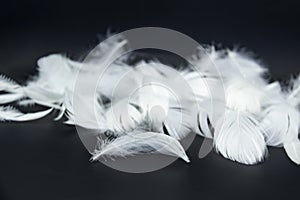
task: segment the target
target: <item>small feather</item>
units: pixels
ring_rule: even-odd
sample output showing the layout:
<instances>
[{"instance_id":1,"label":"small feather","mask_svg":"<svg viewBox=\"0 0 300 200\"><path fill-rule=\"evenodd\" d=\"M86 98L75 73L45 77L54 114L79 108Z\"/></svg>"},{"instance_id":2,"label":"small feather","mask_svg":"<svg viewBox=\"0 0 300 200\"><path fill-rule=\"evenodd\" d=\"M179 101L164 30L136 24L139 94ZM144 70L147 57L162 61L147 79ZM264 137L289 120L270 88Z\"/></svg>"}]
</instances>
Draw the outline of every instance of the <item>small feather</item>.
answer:
<instances>
[{"instance_id":1,"label":"small feather","mask_svg":"<svg viewBox=\"0 0 300 200\"><path fill-rule=\"evenodd\" d=\"M24 95L21 93L12 93L10 94L1 94L0 97L0 104L4 104L13 102L18 100L22 98L23 98Z\"/></svg>"},{"instance_id":2,"label":"small feather","mask_svg":"<svg viewBox=\"0 0 300 200\"><path fill-rule=\"evenodd\" d=\"M297 164L300 165L300 142L298 139L291 142L288 142L284 144L284 147L287 154L292 161Z\"/></svg>"},{"instance_id":3,"label":"small feather","mask_svg":"<svg viewBox=\"0 0 300 200\"><path fill-rule=\"evenodd\" d=\"M39 119L47 115L53 110L52 108L44 111L41 111L33 113L27 113L25 114L14 108L10 106L6 107L0 107L0 121L27 121Z\"/></svg>"},{"instance_id":4,"label":"small feather","mask_svg":"<svg viewBox=\"0 0 300 200\"><path fill-rule=\"evenodd\" d=\"M248 113L241 112L229 110L227 110L224 117L224 121L221 120L215 129L214 143L217 151L221 153L224 157L247 165L255 164L263 160L267 152L266 145L263 134L259 127L259 123L254 116Z\"/></svg>"},{"instance_id":5,"label":"small feather","mask_svg":"<svg viewBox=\"0 0 300 200\"><path fill-rule=\"evenodd\" d=\"M13 92L17 92L15 91L21 88L21 86L11 79L6 77L7 76L1 75L0 76L0 91Z\"/></svg>"}]
</instances>

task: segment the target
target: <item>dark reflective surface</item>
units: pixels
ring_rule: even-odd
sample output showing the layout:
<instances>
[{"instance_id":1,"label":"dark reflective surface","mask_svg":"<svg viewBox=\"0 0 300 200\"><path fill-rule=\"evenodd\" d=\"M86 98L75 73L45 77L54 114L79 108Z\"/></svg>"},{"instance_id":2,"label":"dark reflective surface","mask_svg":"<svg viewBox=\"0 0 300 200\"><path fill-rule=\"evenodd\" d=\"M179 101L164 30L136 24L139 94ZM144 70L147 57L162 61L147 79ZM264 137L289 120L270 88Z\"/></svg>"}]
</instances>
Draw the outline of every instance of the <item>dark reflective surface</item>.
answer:
<instances>
[{"instance_id":1,"label":"dark reflective surface","mask_svg":"<svg viewBox=\"0 0 300 200\"><path fill-rule=\"evenodd\" d=\"M144 26L157 26L174 29L192 37L201 43L216 43L231 47L235 45L246 47L254 52L266 63L275 78L288 78L291 73L299 72L300 52L299 28L298 21L300 15L298 1L287 1L281 2L265 1L257 3L253 1L243 2L214 1L193 3L185 1L179 2L148 1L126 2L104 2L72 1L68 2L52 1L30 1L20 2L2 2L0 9L0 72L22 83L35 72L37 58L55 52L62 52L77 59L97 43L96 34L105 32L107 28L114 28L119 31ZM159 171L143 174L129 174L113 170L100 163L90 163L88 153L82 144L74 128L53 121L54 114L41 120L27 123L0 123L0 199L50 199L174 199L224 199L228 198L251 199L274 199L297 198L300 184L300 169L289 160L283 149L270 148L270 155L264 163L254 166L246 166L226 160L213 152L203 159L198 159L198 152L203 139L198 137L187 152L192 162L187 164L180 160Z\"/></svg>"}]
</instances>

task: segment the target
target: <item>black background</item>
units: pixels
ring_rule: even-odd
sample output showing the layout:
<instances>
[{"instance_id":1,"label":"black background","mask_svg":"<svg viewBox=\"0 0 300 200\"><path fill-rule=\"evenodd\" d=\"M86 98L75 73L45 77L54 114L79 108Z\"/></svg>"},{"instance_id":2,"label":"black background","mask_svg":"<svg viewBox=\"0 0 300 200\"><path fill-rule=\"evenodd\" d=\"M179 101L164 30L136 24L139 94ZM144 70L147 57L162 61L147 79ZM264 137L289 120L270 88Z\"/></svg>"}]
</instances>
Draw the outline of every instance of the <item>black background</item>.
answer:
<instances>
[{"instance_id":1,"label":"black background","mask_svg":"<svg viewBox=\"0 0 300 200\"><path fill-rule=\"evenodd\" d=\"M300 55L299 23L300 15L300 4L295 1L219 1L210 0L206 1L115 1L40 1L36 0L12 1L1 1L0 10L0 72L22 83L35 72L37 58L55 52L64 53L72 57L79 57L91 48L97 43L97 34L104 34L109 28L115 31L122 31L132 28L152 26L174 29L190 36L201 43L221 44L225 47L245 47L255 53L270 69L273 78L285 80L299 71ZM53 121L54 114L41 120L28 123L0 123L0 199L85 199L225 199L229 198L250 199L273 199L298 198L300 183L300 169L289 160L282 149L270 148L270 155L264 163L253 166L245 166L225 159L215 153L211 153L203 159L198 159L197 154L203 138L198 137L187 152L192 162L187 164L180 160L159 171L143 174L128 174L111 169L100 163L90 163L88 154L81 142L74 128Z\"/></svg>"}]
</instances>

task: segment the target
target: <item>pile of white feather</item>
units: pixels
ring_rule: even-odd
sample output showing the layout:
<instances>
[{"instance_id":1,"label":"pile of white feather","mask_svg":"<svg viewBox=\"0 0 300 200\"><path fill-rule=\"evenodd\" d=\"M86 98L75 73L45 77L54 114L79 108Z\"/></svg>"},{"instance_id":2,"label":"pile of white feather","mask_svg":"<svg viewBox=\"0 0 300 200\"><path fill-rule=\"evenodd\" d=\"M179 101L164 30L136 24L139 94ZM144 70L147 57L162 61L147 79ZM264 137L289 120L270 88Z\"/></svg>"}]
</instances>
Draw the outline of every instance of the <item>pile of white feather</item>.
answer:
<instances>
[{"instance_id":1,"label":"pile of white feather","mask_svg":"<svg viewBox=\"0 0 300 200\"><path fill-rule=\"evenodd\" d=\"M39 119L56 110L58 115L55 119L68 118L65 123L98 130L97 143L95 149L91 152L93 161L105 157L116 157L147 153L159 153L179 157L189 163L189 159L179 142L191 132L195 132L199 135L212 139L216 151L226 158L248 165L258 163L264 160L268 152L267 146L283 147L291 160L300 165L300 142L298 137L299 133L300 119L299 109L300 101L300 76L290 81L288 85L283 86L278 82L270 82L264 79L267 70L258 62L243 53L227 50L217 50L213 47L206 48L204 53L208 56L199 55L191 57L189 62L200 70L201 74L189 66L181 70L176 70L182 79L186 81L193 94L176 93L180 98L180 104L168 90L151 83L153 81L171 84L177 80L173 76L174 67L168 66L157 61L142 61L130 66L126 61L126 58L111 65L101 79L103 83L98 89L96 112L100 120L100 124L86 121L85 115L75 120L73 103L74 87L79 70L84 64L87 71L86 75L93 74L93 68L105 64L113 56L114 52L121 52L128 41L120 39L103 45L88 62L80 63L58 54L50 55L39 59L37 63L38 67L38 75L26 84L21 85L4 76L0 76L0 121L26 121ZM214 101L222 101L225 110L219 118L212 119L213 112L206 103L211 101L211 93L216 92L213 88L218 86L223 88L225 98L220 98L216 95ZM128 101L127 97L132 91L121 89L112 94L122 75L132 71L134 75L122 80L122 86L130 85L134 88L142 88ZM30 113L22 113L16 108L36 104L44 106L46 110ZM182 105L194 105L198 105L196 112L194 107L183 107ZM83 107L86 97L82 96Z\"/></svg>"}]
</instances>

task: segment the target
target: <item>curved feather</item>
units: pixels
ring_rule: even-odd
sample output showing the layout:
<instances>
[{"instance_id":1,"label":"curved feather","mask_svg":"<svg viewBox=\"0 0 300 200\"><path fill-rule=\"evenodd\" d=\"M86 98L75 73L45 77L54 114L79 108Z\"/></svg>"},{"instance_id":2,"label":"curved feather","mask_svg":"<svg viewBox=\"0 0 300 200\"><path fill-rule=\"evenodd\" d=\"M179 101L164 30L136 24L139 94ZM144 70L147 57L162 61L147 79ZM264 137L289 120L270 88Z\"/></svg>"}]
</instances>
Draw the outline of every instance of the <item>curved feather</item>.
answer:
<instances>
[{"instance_id":1,"label":"curved feather","mask_svg":"<svg viewBox=\"0 0 300 200\"><path fill-rule=\"evenodd\" d=\"M209 138L213 138L213 132L211 124L211 112L207 110L209 109L199 107L198 118L198 131L196 131L196 133L204 137Z\"/></svg>"},{"instance_id":2,"label":"curved feather","mask_svg":"<svg viewBox=\"0 0 300 200\"><path fill-rule=\"evenodd\" d=\"M6 106L8 107L0 107L0 121L27 121L39 119L47 115L53 110L52 108L48 109L48 110L31 113L23 113L16 109L10 106Z\"/></svg>"},{"instance_id":3,"label":"curved feather","mask_svg":"<svg viewBox=\"0 0 300 200\"><path fill-rule=\"evenodd\" d=\"M136 128L138 124L140 124L143 118L143 117L139 110L125 99L124 99L112 104L111 107L110 107L106 110L104 115L106 128L116 133L122 134L122 133L131 131Z\"/></svg>"},{"instance_id":4,"label":"curved feather","mask_svg":"<svg viewBox=\"0 0 300 200\"><path fill-rule=\"evenodd\" d=\"M214 143L217 151L221 153L224 157L247 165L255 164L263 160L267 152L266 145L263 134L259 127L259 123L254 116L248 113L241 112L229 110L227 110L224 117L224 121L220 121L218 125L216 126L215 131Z\"/></svg>"},{"instance_id":5,"label":"curved feather","mask_svg":"<svg viewBox=\"0 0 300 200\"><path fill-rule=\"evenodd\" d=\"M300 165L300 142L298 138L293 141L284 143L284 147L287 154L292 161L297 164Z\"/></svg>"},{"instance_id":6,"label":"curved feather","mask_svg":"<svg viewBox=\"0 0 300 200\"><path fill-rule=\"evenodd\" d=\"M299 107L300 105L300 75L298 75L298 77L294 79L290 80L289 86L289 90L287 99L290 104L296 107Z\"/></svg>"},{"instance_id":7,"label":"curved feather","mask_svg":"<svg viewBox=\"0 0 300 200\"><path fill-rule=\"evenodd\" d=\"M300 147L298 147L299 141L298 134L299 136L300 118L300 114L296 107L297 104L292 104L296 101L293 99L295 94L293 89L287 93L283 92L279 84L273 83L271 87L271 85L266 89L267 96L265 108L262 113L262 119L261 126L264 130L265 137L266 139L266 143L271 146L275 146L279 147L283 146L287 154L291 160L298 164L299 164L300 150L299 152Z\"/></svg>"},{"instance_id":8,"label":"curved feather","mask_svg":"<svg viewBox=\"0 0 300 200\"><path fill-rule=\"evenodd\" d=\"M299 126L300 122L299 113L296 109L287 104L283 103L277 103L279 104L274 104L265 109L262 114L263 118L260 126L261 126L264 131L264 136L265 134L267 144L271 146L282 146L286 140L289 140L289 138L298 138L298 134Z\"/></svg>"},{"instance_id":9,"label":"curved feather","mask_svg":"<svg viewBox=\"0 0 300 200\"><path fill-rule=\"evenodd\" d=\"M183 148L179 142L175 139L169 136L162 133L148 132L132 132L134 133L124 135L117 138L112 141L103 141L100 139L98 139L98 145L93 154L91 158L92 161L98 160L102 157L125 157L143 153L158 153L182 158L185 162L190 162Z\"/></svg>"},{"instance_id":10,"label":"curved feather","mask_svg":"<svg viewBox=\"0 0 300 200\"><path fill-rule=\"evenodd\" d=\"M19 100L25 96L21 93L13 93L11 94L1 94L0 97L0 104L4 104L13 102Z\"/></svg>"}]
</instances>

